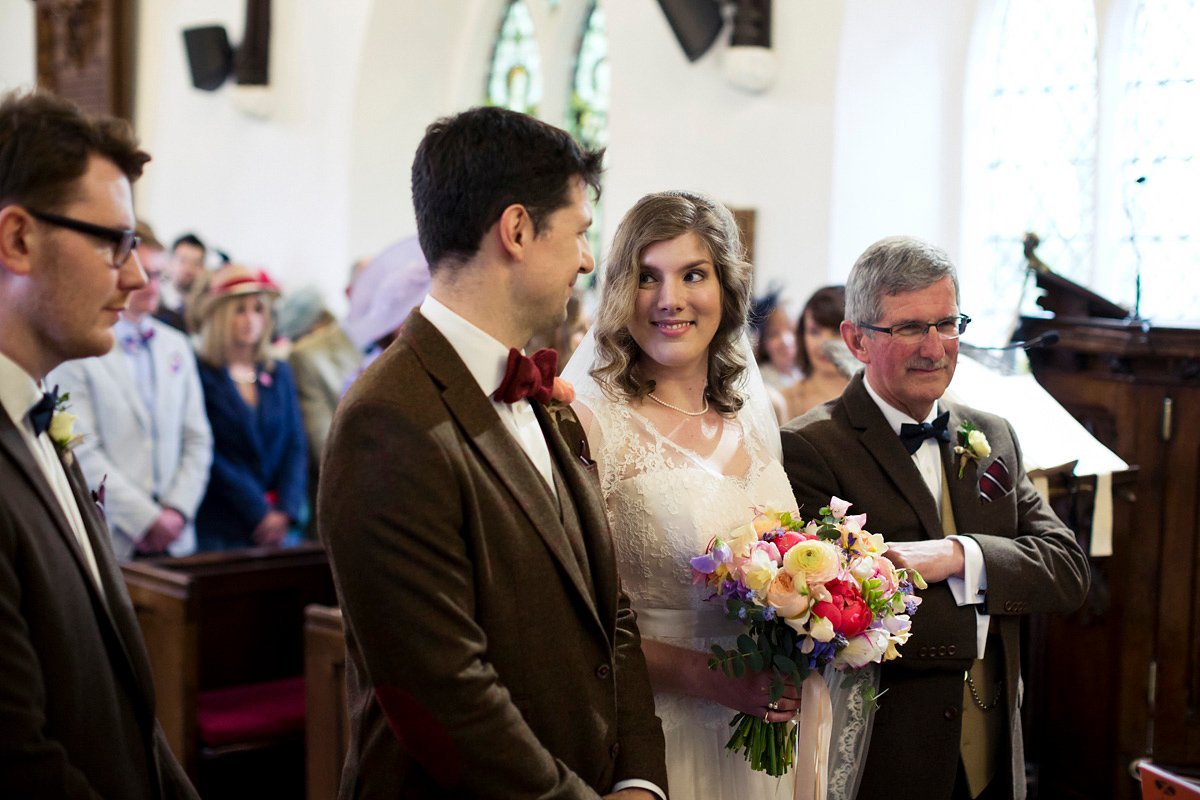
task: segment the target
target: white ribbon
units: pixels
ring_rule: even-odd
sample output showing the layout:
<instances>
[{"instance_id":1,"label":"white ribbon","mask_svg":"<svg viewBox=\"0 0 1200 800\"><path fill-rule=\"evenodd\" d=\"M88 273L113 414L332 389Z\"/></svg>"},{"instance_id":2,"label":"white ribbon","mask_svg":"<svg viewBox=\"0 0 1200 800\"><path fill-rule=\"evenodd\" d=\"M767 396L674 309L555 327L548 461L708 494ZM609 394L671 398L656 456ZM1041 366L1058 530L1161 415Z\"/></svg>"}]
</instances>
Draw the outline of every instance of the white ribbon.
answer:
<instances>
[{"instance_id":1,"label":"white ribbon","mask_svg":"<svg viewBox=\"0 0 1200 800\"><path fill-rule=\"evenodd\" d=\"M811 670L802 685L800 718L796 728L797 742L796 750L795 783L793 800L825 800L828 786L829 751L833 719L831 697L823 677L815 670Z\"/></svg>"}]
</instances>

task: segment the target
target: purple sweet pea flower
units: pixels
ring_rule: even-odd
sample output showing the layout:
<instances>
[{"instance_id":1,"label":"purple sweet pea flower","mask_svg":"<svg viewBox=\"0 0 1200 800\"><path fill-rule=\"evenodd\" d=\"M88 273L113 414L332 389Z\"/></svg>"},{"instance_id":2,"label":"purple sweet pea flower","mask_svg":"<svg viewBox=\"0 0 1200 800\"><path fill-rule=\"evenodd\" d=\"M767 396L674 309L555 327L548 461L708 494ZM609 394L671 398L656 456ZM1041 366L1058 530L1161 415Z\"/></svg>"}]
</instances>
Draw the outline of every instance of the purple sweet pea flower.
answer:
<instances>
[{"instance_id":1,"label":"purple sweet pea flower","mask_svg":"<svg viewBox=\"0 0 1200 800\"><path fill-rule=\"evenodd\" d=\"M717 569L718 563L711 554L706 553L696 557L692 558L690 562L693 569L697 572L707 575L714 573Z\"/></svg>"}]
</instances>

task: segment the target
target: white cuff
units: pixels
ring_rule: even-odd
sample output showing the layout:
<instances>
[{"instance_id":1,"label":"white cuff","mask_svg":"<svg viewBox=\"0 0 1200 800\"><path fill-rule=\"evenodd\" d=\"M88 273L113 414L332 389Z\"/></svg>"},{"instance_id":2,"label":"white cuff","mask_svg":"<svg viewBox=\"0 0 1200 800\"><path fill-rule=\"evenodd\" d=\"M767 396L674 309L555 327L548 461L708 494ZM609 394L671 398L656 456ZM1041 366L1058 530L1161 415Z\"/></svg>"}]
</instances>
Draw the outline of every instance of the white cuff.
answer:
<instances>
[{"instance_id":1,"label":"white cuff","mask_svg":"<svg viewBox=\"0 0 1200 800\"><path fill-rule=\"evenodd\" d=\"M651 782L639 779L628 779L617 782L612 788L612 792L615 793L624 789L630 789L635 788L640 789L644 789L653 793L662 800L666 800L666 795L657 785Z\"/></svg>"},{"instance_id":2,"label":"white cuff","mask_svg":"<svg viewBox=\"0 0 1200 800\"><path fill-rule=\"evenodd\" d=\"M982 606L986 596L987 581L986 568L980 546L972 537L953 535L945 538L957 540L964 550L964 563L963 578L949 577L947 582L956 602L960 606L971 605ZM977 607L977 658L982 658L985 650L990 620L990 616Z\"/></svg>"}]
</instances>

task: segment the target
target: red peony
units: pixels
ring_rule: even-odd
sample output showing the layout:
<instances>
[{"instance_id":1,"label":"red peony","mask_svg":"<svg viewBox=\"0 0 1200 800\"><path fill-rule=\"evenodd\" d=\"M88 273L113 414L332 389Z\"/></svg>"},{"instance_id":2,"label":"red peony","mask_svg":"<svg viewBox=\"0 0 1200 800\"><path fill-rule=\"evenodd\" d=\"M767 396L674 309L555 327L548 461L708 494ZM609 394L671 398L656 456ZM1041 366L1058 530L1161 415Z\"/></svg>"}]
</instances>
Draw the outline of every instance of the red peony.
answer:
<instances>
[{"instance_id":1,"label":"red peony","mask_svg":"<svg viewBox=\"0 0 1200 800\"><path fill-rule=\"evenodd\" d=\"M832 596L831 600L817 603L813 609L813 613L828 620L836 632L848 638L861 633L866 630L872 619L870 610L862 597L858 586L853 582L836 579L826 583L825 588Z\"/></svg>"},{"instance_id":2,"label":"red peony","mask_svg":"<svg viewBox=\"0 0 1200 800\"><path fill-rule=\"evenodd\" d=\"M796 532L788 531L776 537L773 541L782 557L787 551L792 547L806 539L802 534Z\"/></svg>"}]
</instances>

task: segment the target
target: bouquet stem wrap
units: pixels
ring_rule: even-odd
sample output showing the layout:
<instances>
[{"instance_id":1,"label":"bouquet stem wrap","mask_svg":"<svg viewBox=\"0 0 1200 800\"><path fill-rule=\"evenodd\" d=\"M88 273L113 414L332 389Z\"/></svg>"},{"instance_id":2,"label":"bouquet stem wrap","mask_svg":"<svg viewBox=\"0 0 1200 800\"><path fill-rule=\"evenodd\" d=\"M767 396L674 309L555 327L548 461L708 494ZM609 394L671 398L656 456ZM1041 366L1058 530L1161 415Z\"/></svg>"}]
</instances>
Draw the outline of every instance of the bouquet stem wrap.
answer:
<instances>
[{"instance_id":1,"label":"bouquet stem wrap","mask_svg":"<svg viewBox=\"0 0 1200 800\"><path fill-rule=\"evenodd\" d=\"M831 697L823 677L815 670L810 672L802 683L800 716L797 727L798 745L796 749L796 770L793 800L824 800L827 795L829 755L833 716ZM799 745L802 741L811 744L807 747Z\"/></svg>"}]
</instances>

